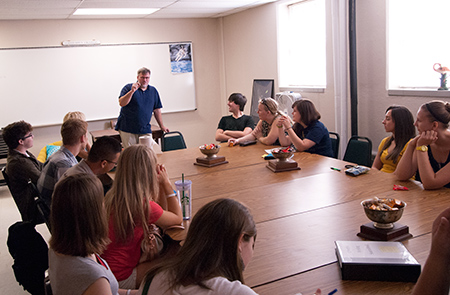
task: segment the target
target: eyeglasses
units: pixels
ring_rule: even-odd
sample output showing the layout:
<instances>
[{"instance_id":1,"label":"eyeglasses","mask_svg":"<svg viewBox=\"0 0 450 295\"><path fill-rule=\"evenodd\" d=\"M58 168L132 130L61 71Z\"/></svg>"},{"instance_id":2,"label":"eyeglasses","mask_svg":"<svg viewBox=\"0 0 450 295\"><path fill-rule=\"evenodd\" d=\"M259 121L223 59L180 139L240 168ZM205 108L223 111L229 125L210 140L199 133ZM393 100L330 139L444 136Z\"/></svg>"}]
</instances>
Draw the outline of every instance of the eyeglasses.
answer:
<instances>
[{"instance_id":1,"label":"eyeglasses","mask_svg":"<svg viewBox=\"0 0 450 295\"><path fill-rule=\"evenodd\" d=\"M262 98L260 101L260 103L266 107L268 109L266 110L273 114L271 110L271 109L267 103L267 98Z\"/></svg>"},{"instance_id":2,"label":"eyeglasses","mask_svg":"<svg viewBox=\"0 0 450 295\"><path fill-rule=\"evenodd\" d=\"M261 101L262 104L264 105L268 108L269 108L267 104L267 102L266 98L262 98Z\"/></svg>"},{"instance_id":3,"label":"eyeglasses","mask_svg":"<svg viewBox=\"0 0 450 295\"><path fill-rule=\"evenodd\" d=\"M119 163L111 161L106 159L103 160L108 161L106 162L110 163L114 164L114 167L117 167L117 164Z\"/></svg>"},{"instance_id":4,"label":"eyeglasses","mask_svg":"<svg viewBox=\"0 0 450 295\"><path fill-rule=\"evenodd\" d=\"M33 137L33 135L31 132L30 134L26 136L21 138L23 140L27 139L28 138Z\"/></svg>"}]
</instances>

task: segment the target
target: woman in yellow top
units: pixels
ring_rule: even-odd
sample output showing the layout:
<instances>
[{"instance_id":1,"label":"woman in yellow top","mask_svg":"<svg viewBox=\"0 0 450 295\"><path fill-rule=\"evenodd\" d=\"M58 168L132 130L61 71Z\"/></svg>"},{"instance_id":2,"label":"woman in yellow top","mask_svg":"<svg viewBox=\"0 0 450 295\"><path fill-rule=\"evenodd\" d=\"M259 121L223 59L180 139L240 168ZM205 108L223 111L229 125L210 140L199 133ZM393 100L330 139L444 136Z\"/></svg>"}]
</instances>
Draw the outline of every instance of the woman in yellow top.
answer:
<instances>
[{"instance_id":1,"label":"woman in yellow top","mask_svg":"<svg viewBox=\"0 0 450 295\"><path fill-rule=\"evenodd\" d=\"M409 142L415 135L414 119L412 114L405 106L390 106L386 111L385 117L382 123L384 125L386 133L391 131L392 135L385 138L380 143L377 154L373 163L372 168L385 172L390 173L394 172L400 159L405 151Z\"/></svg>"}]
</instances>

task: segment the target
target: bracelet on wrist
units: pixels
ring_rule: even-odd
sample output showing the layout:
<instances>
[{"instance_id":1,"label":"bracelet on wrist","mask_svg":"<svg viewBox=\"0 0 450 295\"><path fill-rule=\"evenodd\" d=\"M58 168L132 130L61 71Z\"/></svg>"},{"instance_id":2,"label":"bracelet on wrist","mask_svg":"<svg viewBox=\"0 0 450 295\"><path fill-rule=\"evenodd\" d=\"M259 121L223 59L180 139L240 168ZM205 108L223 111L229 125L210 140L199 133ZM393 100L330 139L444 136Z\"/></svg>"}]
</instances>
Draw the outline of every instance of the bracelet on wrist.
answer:
<instances>
[{"instance_id":1,"label":"bracelet on wrist","mask_svg":"<svg viewBox=\"0 0 450 295\"><path fill-rule=\"evenodd\" d=\"M131 293L131 289L129 289L126 291L126 295L130 295Z\"/></svg>"},{"instance_id":2,"label":"bracelet on wrist","mask_svg":"<svg viewBox=\"0 0 450 295\"><path fill-rule=\"evenodd\" d=\"M172 197L177 196L177 194L175 193L171 193L173 194L166 195L166 199Z\"/></svg>"},{"instance_id":3,"label":"bracelet on wrist","mask_svg":"<svg viewBox=\"0 0 450 295\"><path fill-rule=\"evenodd\" d=\"M293 129L291 125L290 127L286 128L286 131L290 129Z\"/></svg>"}]
</instances>

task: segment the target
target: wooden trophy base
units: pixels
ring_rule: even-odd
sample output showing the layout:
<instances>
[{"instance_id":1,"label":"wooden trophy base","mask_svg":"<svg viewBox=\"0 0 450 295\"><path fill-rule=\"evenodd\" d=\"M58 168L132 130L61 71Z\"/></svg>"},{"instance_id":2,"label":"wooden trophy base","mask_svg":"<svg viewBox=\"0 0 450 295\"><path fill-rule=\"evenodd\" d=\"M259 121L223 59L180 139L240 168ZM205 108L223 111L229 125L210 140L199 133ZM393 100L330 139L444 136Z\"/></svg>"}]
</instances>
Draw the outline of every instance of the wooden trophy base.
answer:
<instances>
[{"instance_id":1,"label":"wooden trophy base","mask_svg":"<svg viewBox=\"0 0 450 295\"><path fill-rule=\"evenodd\" d=\"M410 238L413 236L409 232L409 227L405 225L397 224L399 223L394 223L394 227L390 229L379 229L374 226L372 222L360 226L360 232L356 235L365 239L377 241L402 241Z\"/></svg>"},{"instance_id":2,"label":"wooden trophy base","mask_svg":"<svg viewBox=\"0 0 450 295\"><path fill-rule=\"evenodd\" d=\"M228 163L228 161L226 161L224 156L216 156L214 157L198 157L195 162L194 165L197 165L205 167L212 167Z\"/></svg>"},{"instance_id":3,"label":"wooden trophy base","mask_svg":"<svg viewBox=\"0 0 450 295\"><path fill-rule=\"evenodd\" d=\"M275 160L269 160L269 162L266 167L275 173L280 172L295 170L300 170L300 167L298 167L298 163L295 161L291 159L288 159L283 161Z\"/></svg>"}]
</instances>

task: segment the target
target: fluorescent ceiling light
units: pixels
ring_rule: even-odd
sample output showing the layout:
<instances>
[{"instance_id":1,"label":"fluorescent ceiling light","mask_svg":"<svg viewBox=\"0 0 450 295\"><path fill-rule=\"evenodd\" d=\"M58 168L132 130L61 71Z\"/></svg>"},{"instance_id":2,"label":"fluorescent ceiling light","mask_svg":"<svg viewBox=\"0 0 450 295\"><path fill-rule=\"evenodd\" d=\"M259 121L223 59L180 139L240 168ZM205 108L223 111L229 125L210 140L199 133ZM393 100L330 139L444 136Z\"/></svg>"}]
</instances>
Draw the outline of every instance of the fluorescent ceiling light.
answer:
<instances>
[{"instance_id":1,"label":"fluorescent ceiling light","mask_svg":"<svg viewBox=\"0 0 450 295\"><path fill-rule=\"evenodd\" d=\"M78 8L74 13L74 15L148 15L153 13L159 10L159 8Z\"/></svg>"}]
</instances>

